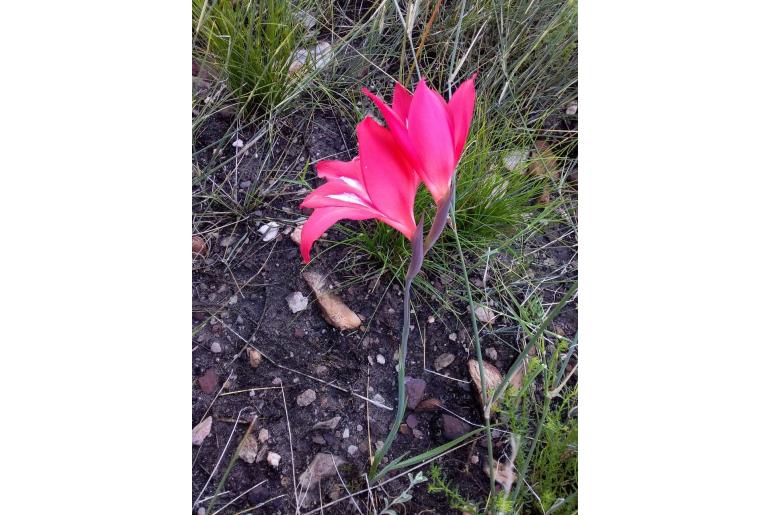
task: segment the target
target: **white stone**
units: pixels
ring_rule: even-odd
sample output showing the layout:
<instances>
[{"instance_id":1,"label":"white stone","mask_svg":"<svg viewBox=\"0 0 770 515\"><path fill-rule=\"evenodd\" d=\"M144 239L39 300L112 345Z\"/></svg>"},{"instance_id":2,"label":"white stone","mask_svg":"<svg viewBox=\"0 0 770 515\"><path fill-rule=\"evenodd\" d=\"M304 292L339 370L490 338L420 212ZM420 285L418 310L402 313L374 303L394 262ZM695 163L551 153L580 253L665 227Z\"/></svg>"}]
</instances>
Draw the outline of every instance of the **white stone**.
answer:
<instances>
[{"instance_id":1,"label":"white stone","mask_svg":"<svg viewBox=\"0 0 770 515\"><path fill-rule=\"evenodd\" d=\"M304 296L301 292L293 292L286 297L286 300L290 309L292 313L296 313L302 311L306 309L308 305L308 297Z\"/></svg>"},{"instance_id":2,"label":"white stone","mask_svg":"<svg viewBox=\"0 0 770 515\"><path fill-rule=\"evenodd\" d=\"M272 451L268 453L267 458L268 463L273 467L276 468L278 467L280 463L281 457L280 455Z\"/></svg>"}]
</instances>

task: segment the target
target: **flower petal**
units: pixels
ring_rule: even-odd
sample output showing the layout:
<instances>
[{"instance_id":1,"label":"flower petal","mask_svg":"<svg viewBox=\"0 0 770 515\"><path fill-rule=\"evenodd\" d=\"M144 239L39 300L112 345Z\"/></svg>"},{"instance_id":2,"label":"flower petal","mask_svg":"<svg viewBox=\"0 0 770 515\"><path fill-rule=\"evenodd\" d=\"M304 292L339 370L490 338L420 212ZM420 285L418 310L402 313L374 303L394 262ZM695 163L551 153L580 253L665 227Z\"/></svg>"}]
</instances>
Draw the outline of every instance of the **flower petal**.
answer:
<instances>
[{"instance_id":1,"label":"flower petal","mask_svg":"<svg viewBox=\"0 0 770 515\"><path fill-rule=\"evenodd\" d=\"M360 162L357 156L353 160L349 161L326 160L320 161L316 164L316 168L318 177L330 179L331 178L337 178L346 177L362 181L360 167Z\"/></svg>"},{"instance_id":2,"label":"flower petal","mask_svg":"<svg viewBox=\"0 0 770 515\"><path fill-rule=\"evenodd\" d=\"M392 110L404 121L406 121L408 115L410 104L411 104L412 94L397 81L394 86L392 106Z\"/></svg>"},{"instance_id":3,"label":"flower petal","mask_svg":"<svg viewBox=\"0 0 770 515\"><path fill-rule=\"evenodd\" d=\"M329 181L312 191L303 201L299 207L306 208L339 207L348 207L357 206L370 208L371 206L368 196L351 186L341 179L330 179Z\"/></svg>"},{"instance_id":4,"label":"flower petal","mask_svg":"<svg viewBox=\"0 0 770 515\"><path fill-rule=\"evenodd\" d=\"M448 193L456 162L451 126L451 122L446 104L440 96L428 88L424 80L420 80L411 103L408 119L408 135L420 159L422 166L421 177L437 203Z\"/></svg>"},{"instance_id":5,"label":"flower petal","mask_svg":"<svg viewBox=\"0 0 770 515\"><path fill-rule=\"evenodd\" d=\"M357 127L362 172L365 188L369 195L373 207L387 217L408 228L409 233L415 226L413 211L414 199L419 182L417 178L399 150L394 137L388 129L379 125L375 120L367 116Z\"/></svg>"},{"instance_id":6,"label":"flower petal","mask_svg":"<svg viewBox=\"0 0 770 515\"><path fill-rule=\"evenodd\" d=\"M313 244L327 229L342 219L359 220L369 219L374 217L370 211L363 209L355 208L323 207L325 208L316 208L302 227L300 248L301 254L305 263L310 262L310 251Z\"/></svg>"},{"instance_id":7,"label":"flower petal","mask_svg":"<svg viewBox=\"0 0 770 515\"><path fill-rule=\"evenodd\" d=\"M421 162L411 141L408 132L406 124L406 117L402 117L381 99L372 93L367 88L362 88L362 92L368 96L375 104L378 108L401 150L413 168L420 174ZM394 104L399 103L399 108L403 107L403 100L395 100L396 93L394 90Z\"/></svg>"},{"instance_id":8,"label":"flower petal","mask_svg":"<svg viewBox=\"0 0 770 515\"><path fill-rule=\"evenodd\" d=\"M471 78L462 83L454 93L448 104L449 115L453 123L453 139L455 160L459 161L465 145L470 127L474 111L475 97L475 91L474 82L476 74Z\"/></svg>"}]
</instances>

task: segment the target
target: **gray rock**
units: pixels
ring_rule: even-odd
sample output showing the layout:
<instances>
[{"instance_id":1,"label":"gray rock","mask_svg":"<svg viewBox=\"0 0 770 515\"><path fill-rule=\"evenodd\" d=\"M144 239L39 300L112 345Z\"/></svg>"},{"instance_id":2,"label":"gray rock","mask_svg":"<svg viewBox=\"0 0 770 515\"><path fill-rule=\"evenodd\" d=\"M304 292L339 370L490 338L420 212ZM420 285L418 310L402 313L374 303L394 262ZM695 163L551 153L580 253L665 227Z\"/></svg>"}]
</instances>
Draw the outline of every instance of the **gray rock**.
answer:
<instances>
[{"instance_id":1,"label":"gray rock","mask_svg":"<svg viewBox=\"0 0 770 515\"><path fill-rule=\"evenodd\" d=\"M296 400L297 404L301 407L305 407L313 403L316 399L316 392L311 389L307 389L298 396Z\"/></svg>"},{"instance_id":2,"label":"gray rock","mask_svg":"<svg viewBox=\"0 0 770 515\"><path fill-rule=\"evenodd\" d=\"M410 409L414 409L422 399L425 391L426 383L424 380L418 378L406 377L405 379L405 383L407 398L407 405Z\"/></svg>"},{"instance_id":3,"label":"gray rock","mask_svg":"<svg viewBox=\"0 0 770 515\"><path fill-rule=\"evenodd\" d=\"M317 423L311 428L315 430L321 429L332 430L336 428L341 419L341 416L336 416L328 420Z\"/></svg>"},{"instance_id":4,"label":"gray rock","mask_svg":"<svg viewBox=\"0 0 770 515\"><path fill-rule=\"evenodd\" d=\"M442 416L443 430L444 436L449 440L455 439L469 432L471 429L470 425L463 421L451 415L443 414Z\"/></svg>"},{"instance_id":5,"label":"gray rock","mask_svg":"<svg viewBox=\"0 0 770 515\"><path fill-rule=\"evenodd\" d=\"M216 353L221 353L222 351L222 347L220 343L220 342L215 340L211 343L210 348L211 352Z\"/></svg>"},{"instance_id":6,"label":"gray rock","mask_svg":"<svg viewBox=\"0 0 770 515\"><path fill-rule=\"evenodd\" d=\"M343 459L328 453L319 453L313 459L306 470L299 476L298 481L300 487L305 491L309 490L318 483L319 480L336 474L336 469L346 462Z\"/></svg>"},{"instance_id":7,"label":"gray rock","mask_svg":"<svg viewBox=\"0 0 770 515\"><path fill-rule=\"evenodd\" d=\"M437 371L439 371L449 366L455 359L455 355L450 353L444 353L437 357L434 361L434 366Z\"/></svg>"}]
</instances>

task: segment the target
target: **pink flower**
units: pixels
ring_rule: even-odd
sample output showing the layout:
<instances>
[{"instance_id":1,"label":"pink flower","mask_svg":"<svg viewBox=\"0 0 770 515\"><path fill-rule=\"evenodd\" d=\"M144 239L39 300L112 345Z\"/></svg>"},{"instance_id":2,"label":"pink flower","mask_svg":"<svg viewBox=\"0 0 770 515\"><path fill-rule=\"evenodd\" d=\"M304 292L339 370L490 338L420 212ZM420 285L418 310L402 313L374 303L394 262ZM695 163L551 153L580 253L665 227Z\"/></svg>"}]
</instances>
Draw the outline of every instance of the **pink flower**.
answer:
<instances>
[{"instance_id":1,"label":"pink flower","mask_svg":"<svg viewBox=\"0 0 770 515\"><path fill-rule=\"evenodd\" d=\"M413 210L414 200L419 183L418 178L400 152L391 133L371 118L366 117L357 127L360 156L348 162L338 161L320 161L316 165L318 176L328 181L310 193L300 206L315 209L302 228L300 251L305 262L309 262L311 245L331 226L342 219L356 220L377 219L391 226L411 240L415 234L416 226Z\"/></svg>"},{"instance_id":2,"label":"pink flower","mask_svg":"<svg viewBox=\"0 0 770 515\"><path fill-rule=\"evenodd\" d=\"M381 99L363 87L362 91L372 99L382 114L401 151L424 183L438 205L448 198L452 179L466 142L473 114L475 101L474 76L459 86L448 104L439 93L429 88L424 80L420 80L413 96L399 83L394 84L393 103L390 107Z\"/></svg>"}]
</instances>

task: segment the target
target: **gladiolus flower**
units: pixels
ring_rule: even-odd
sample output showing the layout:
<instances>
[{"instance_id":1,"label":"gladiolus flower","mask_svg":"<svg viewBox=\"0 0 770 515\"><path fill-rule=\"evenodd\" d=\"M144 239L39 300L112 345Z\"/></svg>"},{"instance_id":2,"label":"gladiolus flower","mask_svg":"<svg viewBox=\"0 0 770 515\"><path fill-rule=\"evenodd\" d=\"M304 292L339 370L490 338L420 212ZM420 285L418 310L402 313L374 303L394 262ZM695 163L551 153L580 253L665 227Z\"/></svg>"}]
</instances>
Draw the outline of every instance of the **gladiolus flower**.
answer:
<instances>
[{"instance_id":1,"label":"gladiolus flower","mask_svg":"<svg viewBox=\"0 0 770 515\"><path fill-rule=\"evenodd\" d=\"M311 245L332 225L343 219L356 220L377 219L389 225L411 240L417 231L413 211L414 201L419 181L408 163L400 152L391 133L368 116L356 127L360 156L348 162L327 160L318 162L316 167L318 176L328 181L310 193L300 206L315 209L302 228L300 251L305 262L309 262Z\"/></svg>"},{"instance_id":2,"label":"gladiolus flower","mask_svg":"<svg viewBox=\"0 0 770 515\"><path fill-rule=\"evenodd\" d=\"M466 142L473 114L475 99L474 76L459 86L448 103L443 98L439 93L429 88L424 80L420 80L413 96L399 83L394 84L393 103L390 107L381 99L365 88L361 90L373 100L382 114L401 151L432 195L438 205L448 199L452 180Z\"/></svg>"}]
</instances>

